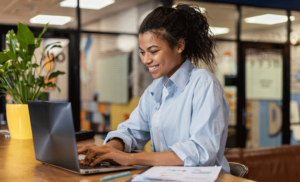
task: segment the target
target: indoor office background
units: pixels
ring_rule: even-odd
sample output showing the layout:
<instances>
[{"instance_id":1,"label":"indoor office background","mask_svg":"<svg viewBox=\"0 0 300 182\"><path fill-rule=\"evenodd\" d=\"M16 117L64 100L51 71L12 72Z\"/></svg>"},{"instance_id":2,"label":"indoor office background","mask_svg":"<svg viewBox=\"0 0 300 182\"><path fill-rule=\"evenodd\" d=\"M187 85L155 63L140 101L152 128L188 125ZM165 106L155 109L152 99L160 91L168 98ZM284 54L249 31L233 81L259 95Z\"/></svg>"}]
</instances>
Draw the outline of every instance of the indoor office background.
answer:
<instances>
[{"instance_id":1,"label":"indoor office background","mask_svg":"<svg viewBox=\"0 0 300 182\"><path fill-rule=\"evenodd\" d=\"M138 28L145 16L155 8L161 5L174 5L180 3L196 4L201 8L201 12L206 16L212 31L215 36L217 45L215 52L217 65L214 73L224 88L224 92L230 104L229 128L227 148L241 147L246 148L273 147L288 144L295 145L300 143L299 107L300 99L300 71L299 67L300 49L299 43L300 35L300 12L295 9L273 5L269 7L256 5L251 3L239 4L230 2L137 0L116 0L102 8L83 3L80 9L76 8L76 1L68 0L0 0L0 33L1 49L5 48L5 35L10 28L16 30L18 21L27 24L37 37L44 25L33 21L38 20L37 15L49 15L64 16L67 22L62 25L50 25L44 37L43 45L36 53L40 59L43 47L52 42L60 41L64 48L51 52L56 59L51 70L60 70L65 71L66 75L60 76L55 82L62 89L60 94L56 89L48 88L44 91L49 93L49 101L71 102L74 116L74 123L76 130L87 130L91 129L105 137L110 130L115 130L118 124L126 120L137 105L140 97L153 80L151 75L140 59L138 47ZM11 102L10 98L1 98L1 124L5 125L5 103ZM152 151L149 144L143 150ZM44 62L49 58L43 57ZM59 21L63 20L62 16Z\"/></svg>"}]
</instances>

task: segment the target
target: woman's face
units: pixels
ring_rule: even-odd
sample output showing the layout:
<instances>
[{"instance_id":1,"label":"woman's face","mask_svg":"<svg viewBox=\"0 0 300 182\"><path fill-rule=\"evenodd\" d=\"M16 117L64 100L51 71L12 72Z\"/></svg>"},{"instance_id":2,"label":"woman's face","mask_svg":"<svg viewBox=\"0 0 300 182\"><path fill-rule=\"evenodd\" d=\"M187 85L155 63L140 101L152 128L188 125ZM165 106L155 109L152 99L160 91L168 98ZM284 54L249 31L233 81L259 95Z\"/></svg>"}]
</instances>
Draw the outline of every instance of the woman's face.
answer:
<instances>
[{"instance_id":1,"label":"woman's face","mask_svg":"<svg viewBox=\"0 0 300 182\"><path fill-rule=\"evenodd\" d=\"M167 75L169 79L176 71L184 61L181 53L183 50L177 45L172 50L167 42L167 41L161 39L155 34L150 32L146 32L142 34L139 34L139 47L142 61L148 68L154 79L162 77L166 75Z\"/></svg>"}]
</instances>

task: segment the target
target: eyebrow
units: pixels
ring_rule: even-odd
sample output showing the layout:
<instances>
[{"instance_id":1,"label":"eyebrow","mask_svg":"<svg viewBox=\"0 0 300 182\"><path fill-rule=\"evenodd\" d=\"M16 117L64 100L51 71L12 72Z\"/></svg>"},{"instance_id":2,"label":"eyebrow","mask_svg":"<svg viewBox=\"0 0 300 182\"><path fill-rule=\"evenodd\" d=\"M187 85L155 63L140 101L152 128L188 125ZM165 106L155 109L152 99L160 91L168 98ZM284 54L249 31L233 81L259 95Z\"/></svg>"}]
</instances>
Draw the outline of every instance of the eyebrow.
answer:
<instances>
[{"instance_id":1,"label":"eyebrow","mask_svg":"<svg viewBox=\"0 0 300 182\"><path fill-rule=\"evenodd\" d=\"M157 46L153 45L147 48L147 50L149 50L154 47L159 47ZM140 47L138 48L142 50L144 50L140 48Z\"/></svg>"}]
</instances>

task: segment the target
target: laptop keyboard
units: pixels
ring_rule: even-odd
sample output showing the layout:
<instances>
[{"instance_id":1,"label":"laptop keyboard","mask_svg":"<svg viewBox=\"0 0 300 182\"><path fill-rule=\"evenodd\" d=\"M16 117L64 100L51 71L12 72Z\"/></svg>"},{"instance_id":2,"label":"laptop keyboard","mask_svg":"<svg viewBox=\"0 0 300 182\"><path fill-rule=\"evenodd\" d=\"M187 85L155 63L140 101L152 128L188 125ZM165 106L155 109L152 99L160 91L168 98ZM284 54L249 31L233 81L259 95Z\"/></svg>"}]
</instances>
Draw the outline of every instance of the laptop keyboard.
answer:
<instances>
[{"instance_id":1,"label":"laptop keyboard","mask_svg":"<svg viewBox=\"0 0 300 182\"><path fill-rule=\"evenodd\" d=\"M80 165L80 169L88 169L103 168L107 168L112 165L108 162L103 161L94 166L93 167L81 164Z\"/></svg>"}]
</instances>

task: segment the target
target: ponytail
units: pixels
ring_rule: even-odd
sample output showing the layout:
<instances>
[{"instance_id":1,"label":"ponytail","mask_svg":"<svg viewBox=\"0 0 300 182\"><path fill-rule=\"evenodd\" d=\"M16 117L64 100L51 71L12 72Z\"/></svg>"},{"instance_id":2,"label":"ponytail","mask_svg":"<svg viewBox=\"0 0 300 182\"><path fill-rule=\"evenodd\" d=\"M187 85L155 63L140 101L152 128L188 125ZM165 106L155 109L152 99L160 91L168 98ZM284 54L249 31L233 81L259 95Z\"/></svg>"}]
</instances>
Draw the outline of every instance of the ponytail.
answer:
<instances>
[{"instance_id":1,"label":"ponytail","mask_svg":"<svg viewBox=\"0 0 300 182\"><path fill-rule=\"evenodd\" d=\"M141 25L139 31L139 35L149 31L156 34L163 39L166 40L171 48L174 48L180 38L183 38L185 41L185 48L182 53L183 57L187 58L192 61L195 65L204 65L212 71L214 70L216 64L214 55L213 51L215 48L215 42L212 34L209 28L206 17L202 14L198 6L193 6L185 4L179 4L174 8L158 7L151 12L144 20Z\"/></svg>"}]
</instances>

